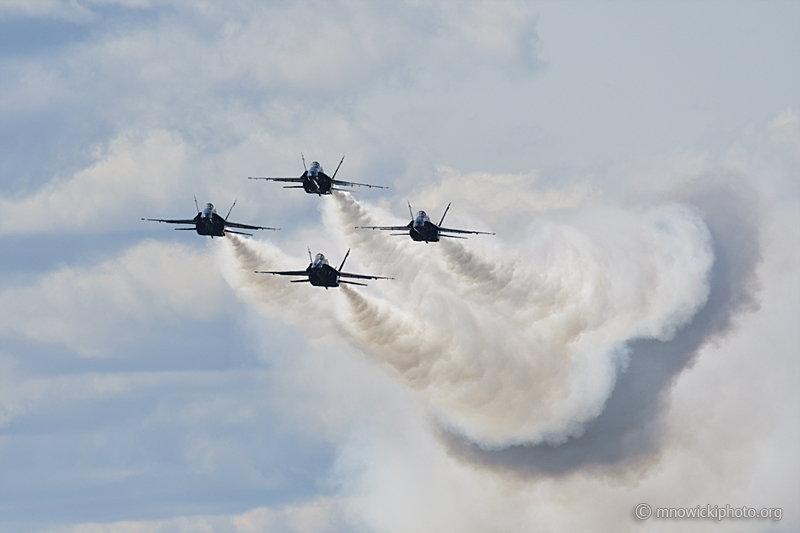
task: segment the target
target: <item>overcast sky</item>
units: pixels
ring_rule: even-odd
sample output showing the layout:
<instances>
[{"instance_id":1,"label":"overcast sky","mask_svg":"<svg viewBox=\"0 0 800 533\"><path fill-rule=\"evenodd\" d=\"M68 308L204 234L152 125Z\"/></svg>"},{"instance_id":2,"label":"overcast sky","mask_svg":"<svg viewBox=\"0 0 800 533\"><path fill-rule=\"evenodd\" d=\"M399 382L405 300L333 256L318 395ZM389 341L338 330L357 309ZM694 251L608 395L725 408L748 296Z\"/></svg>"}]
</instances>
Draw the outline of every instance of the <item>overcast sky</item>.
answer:
<instances>
[{"instance_id":1,"label":"overcast sky","mask_svg":"<svg viewBox=\"0 0 800 533\"><path fill-rule=\"evenodd\" d=\"M794 1L346 2L233 2L121 0L0 0L0 529L4 532L296 532L673 531L675 521L635 518L635 506L782 508L782 519L725 520L725 531L795 531L800 529L800 98L800 4ZM338 264L349 247L348 271L397 278L327 291L251 271L306 268L308 247ZM390 186L321 198L247 176L300 176L302 153L332 172L343 155L340 179ZM193 218L195 196L225 214L238 197L230 220L283 230L214 240L140 218ZM429 245L353 226L408 224L407 202L438 220L451 201L446 226L498 233ZM682 531L720 530L715 520L684 520Z\"/></svg>"}]
</instances>

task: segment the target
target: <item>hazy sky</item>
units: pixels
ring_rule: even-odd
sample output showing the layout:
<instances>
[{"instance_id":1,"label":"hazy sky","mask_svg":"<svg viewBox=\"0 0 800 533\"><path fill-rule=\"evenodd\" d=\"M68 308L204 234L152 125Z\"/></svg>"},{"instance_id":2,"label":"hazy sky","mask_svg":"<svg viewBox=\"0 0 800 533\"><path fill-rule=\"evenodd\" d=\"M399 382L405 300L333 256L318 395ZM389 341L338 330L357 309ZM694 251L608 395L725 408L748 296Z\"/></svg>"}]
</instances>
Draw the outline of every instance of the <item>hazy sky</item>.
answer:
<instances>
[{"instance_id":1,"label":"hazy sky","mask_svg":"<svg viewBox=\"0 0 800 533\"><path fill-rule=\"evenodd\" d=\"M635 506L782 508L782 519L725 520L724 531L796 531L800 526L800 100L800 4L794 1L346 2L232 2L120 0L0 0L0 530L11 532L276 532L623 531L720 530L715 520L637 520ZM320 290L252 270L306 268L306 246L338 263L350 247L347 271L396 277L353 289ZM194 195L225 213L237 197L232 221L284 228L246 238L210 239L140 219L194 217ZM301 152L331 172L345 154L339 178L391 187L319 198L247 176L300 176ZM429 245L353 226L408 223L407 202L437 219L451 201L446 225L498 233Z\"/></svg>"}]
</instances>

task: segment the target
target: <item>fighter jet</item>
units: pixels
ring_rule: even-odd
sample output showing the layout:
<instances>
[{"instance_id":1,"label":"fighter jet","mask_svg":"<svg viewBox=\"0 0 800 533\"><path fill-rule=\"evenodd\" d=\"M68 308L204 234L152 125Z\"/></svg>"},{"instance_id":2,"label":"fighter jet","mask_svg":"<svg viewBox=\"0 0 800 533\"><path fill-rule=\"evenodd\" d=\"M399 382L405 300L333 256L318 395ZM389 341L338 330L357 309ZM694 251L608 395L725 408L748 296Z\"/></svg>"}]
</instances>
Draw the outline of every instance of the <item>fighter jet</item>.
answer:
<instances>
[{"instance_id":1,"label":"fighter jet","mask_svg":"<svg viewBox=\"0 0 800 533\"><path fill-rule=\"evenodd\" d=\"M354 192L348 189L337 188L336 186L359 186L363 187L389 189L388 187L335 180L335 177L344 159L344 155L332 177L325 174L319 162L312 160L311 167L306 169L306 163L303 155L301 154L305 171L300 178L278 177L247 177L250 179L294 183L299 183L302 185L292 185L284 186L284 188L303 188L307 194L329 195L335 190Z\"/></svg>"},{"instance_id":2,"label":"fighter jet","mask_svg":"<svg viewBox=\"0 0 800 533\"><path fill-rule=\"evenodd\" d=\"M229 211L227 216L223 218L217 214L216 209L211 203L207 203L201 213L195 196L195 204L199 213L192 219L154 219L142 218L142 220L155 221L174 224L191 224L195 227L185 227L173 228L176 230L195 230L200 235L223 237L227 233L234 233L242 235L253 235L250 233L246 233L229 229L229 227L253 230L280 230L280 228L275 228L254 226L230 222L227 219L236 203L236 199Z\"/></svg>"},{"instance_id":3,"label":"fighter jet","mask_svg":"<svg viewBox=\"0 0 800 533\"><path fill-rule=\"evenodd\" d=\"M407 226L376 226L366 227L356 226L357 229L373 229L393 231L399 231L408 230L408 233L397 233L391 235L404 235L408 234L414 241L437 242L443 237L464 239L467 237L461 237L454 235L449 235L446 233L471 234L496 235L493 233L445 228L441 226L451 204L449 203L438 225L432 223L425 211L418 211L415 218L409 201L408 205L412 220Z\"/></svg>"},{"instance_id":4,"label":"fighter jet","mask_svg":"<svg viewBox=\"0 0 800 533\"><path fill-rule=\"evenodd\" d=\"M350 252L349 248L338 270L334 269L322 253L317 253L313 260L310 249L308 251L311 262L305 270L297 271L255 271L256 273L267 274L291 276L306 276L308 279L298 279L289 281L295 283L304 282L308 282L313 286L325 287L327 289L333 287L338 287L340 283L366 286L366 284L340 279L343 277L362 279L395 279L390 277L384 277L347 273L341 271Z\"/></svg>"}]
</instances>

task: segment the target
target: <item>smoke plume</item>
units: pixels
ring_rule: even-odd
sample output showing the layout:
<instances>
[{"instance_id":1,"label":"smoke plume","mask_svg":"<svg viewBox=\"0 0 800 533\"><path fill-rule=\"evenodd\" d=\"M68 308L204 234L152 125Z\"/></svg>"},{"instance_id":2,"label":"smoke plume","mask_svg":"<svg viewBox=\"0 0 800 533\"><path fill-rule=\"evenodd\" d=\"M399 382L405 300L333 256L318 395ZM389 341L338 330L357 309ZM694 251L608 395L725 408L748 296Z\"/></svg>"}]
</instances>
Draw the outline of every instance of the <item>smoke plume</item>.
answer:
<instances>
[{"instance_id":1,"label":"smoke plume","mask_svg":"<svg viewBox=\"0 0 800 533\"><path fill-rule=\"evenodd\" d=\"M703 343L731 328L731 318L751 300L758 249L755 222L740 215L752 211L746 191L713 180L696 184L666 199L629 208L598 205L576 209L566 216L532 219L528 240L516 248L482 238L426 244L354 226L401 224L384 211L339 192L323 207L323 220L335 239L353 248L365 273L397 277L393 282L375 282L367 289L340 288L341 298L318 298L312 287L289 284L285 278L246 273L255 269L279 268L298 269L274 246L247 239L231 239L231 283L273 313L302 328L313 315L314 332L327 323L326 332L342 338L423 398L441 427L441 435L453 454L472 462L522 474L567 472L586 465L626 466L657 452L658 418L667 387Z\"/></svg>"},{"instance_id":2,"label":"smoke plume","mask_svg":"<svg viewBox=\"0 0 800 533\"><path fill-rule=\"evenodd\" d=\"M733 330L737 314L755 309L755 295L758 289L756 269L761 257L758 233L758 207L752 190L742 183L711 176L690 184L672 197L693 206L701 215L709 230L714 249L714 262L709 275L709 293L704 306L670 338L633 338L627 344L629 353L627 368L621 373L599 416L586 424L582 435L556 447L527 444L514 445L502 450L486 450L455 432L442 431L441 435L452 453L464 460L489 467L515 476L560 475L586 468L620 474L655 459L662 447L660 416L665 408L670 387L677 375L690 365L698 352L706 343L721 339Z\"/></svg>"}]
</instances>

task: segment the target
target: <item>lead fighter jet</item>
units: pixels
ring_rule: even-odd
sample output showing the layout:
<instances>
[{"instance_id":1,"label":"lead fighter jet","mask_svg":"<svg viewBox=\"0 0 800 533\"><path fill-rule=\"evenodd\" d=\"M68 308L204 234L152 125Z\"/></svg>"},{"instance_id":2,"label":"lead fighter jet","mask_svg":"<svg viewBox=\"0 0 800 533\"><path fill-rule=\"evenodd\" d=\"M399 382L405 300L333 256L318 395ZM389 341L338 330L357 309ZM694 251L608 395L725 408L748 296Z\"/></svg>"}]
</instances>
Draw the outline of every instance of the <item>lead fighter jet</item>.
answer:
<instances>
[{"instance_id":1,"label":"lead fighter jet","mask_svg":"<svg viewBox=\"0 0 800 533\"><path fill-rule=\"evenodd\" d=\"M384 277L347 273L341 271L350 252L349 248L338 270L329 265L328 261L322 253L318 253L312 260L310 247L308 251L311 262L305 270L297 271L254 271L256 273L291 276L307 276L307 279L303 279L289 280L294 283L308 282L313 286L319 286L327 288L338 287L341 283L365 286L367 284L344 280L339 278L346 277L360 279L395 279L388 277Z\"/></svg>"},{"instance_id":2,"label":"lead fighter jet","mask_svg":"<svg viewBox=\"0 0 800 533\"><path fill-rule=\"evenodd\" d=\"M173 228L176 230L196 230L197 234L215 237L223 237L227 233L233 233L252 236L252 233L246 233L229 229L230 227L253 230L280 230L280 228L274 228L246 225L227 221L227 219L236 203L236 199L229 211L227 216L223 218L217 214L216 209L211 203L207 203L201 213L195 196L195 204L199 213L192 219L154 219L142 218L142 220L155 221L174 224L191 224L195 227L185 227Z\"/></svg>"},{"instance_id":3,"label":"lead fighter jet","mask_svg":"<svg viewBox=\"0 0 800 533\"><path fill-rule=\"evenodd\" d=\"M412 220L408 225L402 226L376 226L366 227L356 226L356 229L373 229L393 231L399 231L408 230L408 233L397 233L391 235L404 235L408 234L414 241L437 242L443 237L464 239L467 237L461 237L454 235L449 235L446 233L496 235L494 233L444 228L441 226L451 204L449 203L438 225L432 223L425 211L418 211L416 217L414 216L409 201L408 205Z\"/></svg>"},{"instance_id":4,"label":"lead fighter jet","mask_svg":"<svg viewBox=\"0 0 800 533\"><path fill-rule=\"evenodd\" d=\"M247 177L250 179L294 183L299 183L302 185L288 185L283 188L303 188L307 194L329 195L335 190L353 192L348 189L336 188L336 186L359 186L363 187L389 189L388 187L335 180L335 177L344 159L343 156L333 175L329 176L325 174L319 162L313 160L310 168L306 169L304 156L301 154L305 171L299 178L279 177Z\"/></svg>"}]
</instances>

